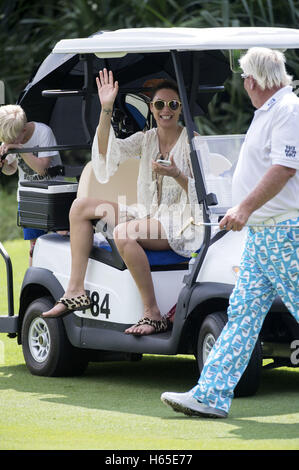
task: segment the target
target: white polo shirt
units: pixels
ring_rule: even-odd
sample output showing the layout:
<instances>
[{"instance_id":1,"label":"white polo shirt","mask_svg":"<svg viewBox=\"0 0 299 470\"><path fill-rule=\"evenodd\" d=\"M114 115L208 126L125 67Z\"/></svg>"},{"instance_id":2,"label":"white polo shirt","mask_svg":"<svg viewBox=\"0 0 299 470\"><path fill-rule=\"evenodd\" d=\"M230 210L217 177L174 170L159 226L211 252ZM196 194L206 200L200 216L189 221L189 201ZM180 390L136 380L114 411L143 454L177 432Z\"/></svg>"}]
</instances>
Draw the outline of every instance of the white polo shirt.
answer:
<instances>
[{"instance_id":1,"label":"white polo shirt","mask_svg":"<svg viewBox=\"0 0 299 470\"><path fill-rule=\"evenodd\" d=\"M286 86L281 89L265 102L263 106L255 111L253 120L247 132L233 177L232 192L233 205L237 205L250 194L270 167L275 164L299 170L299 103L299 99L292 91L292 86ZM281 191L273 198L253 213L249 219L249 223L260 222L271 217L299 209L299 171L291 177Z\"/></svg>"}]
</instances>

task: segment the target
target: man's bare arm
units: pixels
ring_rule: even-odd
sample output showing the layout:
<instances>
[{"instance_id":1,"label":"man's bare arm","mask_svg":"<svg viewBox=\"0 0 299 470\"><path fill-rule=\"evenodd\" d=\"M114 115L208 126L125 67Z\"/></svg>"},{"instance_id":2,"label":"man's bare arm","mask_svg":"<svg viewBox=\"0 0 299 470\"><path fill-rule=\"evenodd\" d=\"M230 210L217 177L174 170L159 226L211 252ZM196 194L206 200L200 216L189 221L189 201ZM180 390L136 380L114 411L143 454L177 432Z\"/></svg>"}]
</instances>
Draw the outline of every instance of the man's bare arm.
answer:
<instances>
[{"instance_id":1,"label":"man's bare arm","mask_svg":"<svg viewBox=\"0 0 299 470\"><path fill-rule=\"evenodd\" d=\"M251 214L270 200L280 192L291 177L295 175L296 171L295 169L279 165L272 165L252 192L238 205L228 210L226 214L219 225L223 229L239 231L243 228Z\"/></svg>"}]
</instances>

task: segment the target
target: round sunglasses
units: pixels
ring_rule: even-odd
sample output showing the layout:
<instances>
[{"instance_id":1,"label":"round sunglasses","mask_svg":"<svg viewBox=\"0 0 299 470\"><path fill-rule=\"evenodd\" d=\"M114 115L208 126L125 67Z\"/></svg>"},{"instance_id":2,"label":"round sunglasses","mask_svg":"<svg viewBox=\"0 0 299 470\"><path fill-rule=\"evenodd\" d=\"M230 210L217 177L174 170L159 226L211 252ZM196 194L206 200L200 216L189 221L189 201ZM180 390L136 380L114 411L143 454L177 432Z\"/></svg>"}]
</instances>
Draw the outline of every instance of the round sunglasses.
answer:
<instances>
[{"instance_id":1,"label":"round sunglasses","mask_svg":"<svg viewBox=\"0 0 299 470\"><path fill-rule=\"evenodd\" d=\"M153 105L156 109L157 110L161 111L164 107L165 106L167 106L171 109L169 110L175 111L181 106L181 102L177 100L171 100L167 102L168 101L159 100L155 100L157 101L152 102Z\"/></svg>"}]
</instances>

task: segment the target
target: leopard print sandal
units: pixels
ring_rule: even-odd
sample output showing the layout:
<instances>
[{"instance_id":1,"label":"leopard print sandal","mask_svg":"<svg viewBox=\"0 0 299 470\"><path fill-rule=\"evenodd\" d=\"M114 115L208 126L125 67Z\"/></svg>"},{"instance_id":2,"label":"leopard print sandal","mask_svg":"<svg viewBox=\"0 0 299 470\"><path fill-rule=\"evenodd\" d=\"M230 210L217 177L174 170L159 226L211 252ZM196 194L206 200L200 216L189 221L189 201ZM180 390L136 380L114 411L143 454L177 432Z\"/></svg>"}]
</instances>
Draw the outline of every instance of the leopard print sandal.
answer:
<instances>
[{"instance_id":1,"label":"leopard print sandal","mask_svg":"<svg viewBox=\"0 0 299 470\"><path fill-rule=\"evenodd\" d=\"M63 311L55 314L49 314L45 313L40 316L43 318L54 318L63 317L75 311L79 311L88 309L91 307L92 303L90 297L85 294L83 294L76 297L68 298L61 297L55 304L54 307L58 304L63 304L66 308L67 309Z\"/></svg>"},{"instance_id":2,"label":"leopard print sandal","mask_svg":"<svg viewBox=\"0 0 299 470\"><path fill-rule=\"evenodd\" d=\"M141 319L133 326L136 327L146 325L152 326L155 330L154 333L159 333L166 332L169 328L169 324L167 319L155 320L151 319L147 317L145 317ZM140 333L132 333L130 334L140 335Z\"/></svg>"}]
</instances>

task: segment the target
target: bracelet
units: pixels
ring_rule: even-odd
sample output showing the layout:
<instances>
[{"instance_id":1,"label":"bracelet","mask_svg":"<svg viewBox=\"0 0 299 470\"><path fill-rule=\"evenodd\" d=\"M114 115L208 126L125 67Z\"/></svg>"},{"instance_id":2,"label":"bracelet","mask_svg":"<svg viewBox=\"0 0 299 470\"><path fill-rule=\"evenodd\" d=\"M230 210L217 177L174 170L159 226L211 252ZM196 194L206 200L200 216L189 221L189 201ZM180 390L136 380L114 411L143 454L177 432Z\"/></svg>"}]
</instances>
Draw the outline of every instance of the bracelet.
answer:
<instances>
[{"instance_id":1,"label":"bracelet","mask_svg":"<svg viewBox=\"0 0 299 470\"><path fill-rule=\"evenodd\" d=\"M175 176L174 177L175 179L179 177L181 173L181 171L179 168L178 174Z\"/></svg>"}]
</instances>

